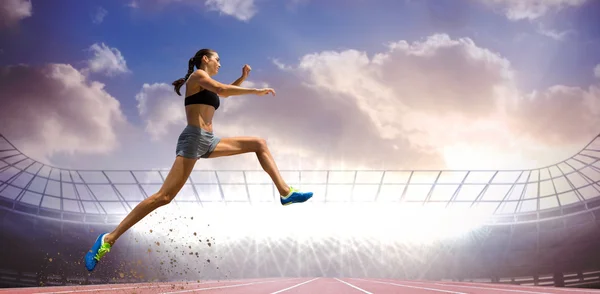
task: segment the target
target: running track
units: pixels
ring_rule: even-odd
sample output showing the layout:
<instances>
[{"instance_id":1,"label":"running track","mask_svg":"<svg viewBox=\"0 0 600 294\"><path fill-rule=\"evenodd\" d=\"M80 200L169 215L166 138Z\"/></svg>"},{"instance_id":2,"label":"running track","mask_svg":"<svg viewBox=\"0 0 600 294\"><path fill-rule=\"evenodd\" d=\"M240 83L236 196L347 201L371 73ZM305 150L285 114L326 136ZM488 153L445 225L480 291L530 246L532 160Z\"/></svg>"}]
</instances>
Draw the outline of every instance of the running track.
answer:
<instances>
[{"instance_id":1,"label":"running track","mask_svg":"<svg viewBox=\"0 0 600 294\"><path fill-rule=\"evenodd\" d=\"M454 293L458 294L467 293L493 294L498 293L526 293L530 294L553 293L560 293L564 294L571 293L581 294L586 293L600 293L600 290L594 290L570 288L562 288L535 286L521 286L500 284L478 283L406 281L397 280L375 279L335 278L277 278L273 279L254 279L219 281L160 283L118 284L25 288L0 289L0 293L53 293L60 294L83 293L128 293L132 294L157 293L171 294L186 293L226 293L235 294L242 293L246 294L311 293L345 294L376 293L408 293L415 294Z\"/></svg>"}]
</instances>

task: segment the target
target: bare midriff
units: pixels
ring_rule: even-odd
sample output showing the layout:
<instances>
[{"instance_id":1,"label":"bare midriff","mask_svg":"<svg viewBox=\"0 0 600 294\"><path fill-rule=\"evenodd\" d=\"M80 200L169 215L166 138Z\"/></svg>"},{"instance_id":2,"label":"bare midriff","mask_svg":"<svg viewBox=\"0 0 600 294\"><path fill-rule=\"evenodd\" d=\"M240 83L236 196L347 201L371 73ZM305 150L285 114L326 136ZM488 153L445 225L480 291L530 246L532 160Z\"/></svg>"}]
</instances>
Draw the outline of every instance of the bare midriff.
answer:
<instances>
[{"instance_id":1,"label":"bare midriff","mask_svg":"<svg viewBox=\"0 0 600 294\"><path fill-rule=\"evenodd\" d=\"M213 131L213 126L212 122L215 111L215 109L213 106L201 104L194 104L185 106L187 122L188 125L198 127L212 133ZM186 97L194 94L204 90L200 85L195 85L192 83L188 83L186 86Z\"/></svg>"},{"instance_id":2,"label":"bare midriff","mask_svg":"<svg viewBox=\"0 0 600 294\"><path fill-rule=\"evenodd\" d=\"M185 107L186 111L187 123L189 125L198 127L203 129L209 132L213 132L213 128L212 121L215 111L214 107L209 105L199 104L192 104Z\"/></svg>"}]
</instances>

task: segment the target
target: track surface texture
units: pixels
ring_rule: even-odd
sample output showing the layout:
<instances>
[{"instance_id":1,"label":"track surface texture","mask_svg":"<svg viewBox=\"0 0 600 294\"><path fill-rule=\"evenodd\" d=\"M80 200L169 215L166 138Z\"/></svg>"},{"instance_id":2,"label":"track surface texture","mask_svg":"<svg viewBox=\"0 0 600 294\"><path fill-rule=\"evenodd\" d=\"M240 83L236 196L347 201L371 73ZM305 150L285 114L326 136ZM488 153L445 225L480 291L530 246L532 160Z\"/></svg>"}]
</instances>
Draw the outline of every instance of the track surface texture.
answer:
<instances>
[{"instance_id":1,"label":"track surface texture","mask_svg":"<svg viewBox=\"0 0 600 294\"><path fill-rule=\"evenodd\" d=\"M83 293L128 293L132 294L159 293L169 294L182 293L226 293L233 294L242 293L246 294L311 293L347 294L362 293L409 293L413 294L438 293L477 293L484 294L507 293L526 293L530 294L553 293L575 293L579 294L588 293L600 293L600 290L533 286L523 286L500 284L452 282L409 281L399 280L375 279L341 278L274 278L272 279L252 279L217 281L154 283L118 284L24 288L0 289L0 293L53 293L60 294Z\"/></svg>"}]
</instances>

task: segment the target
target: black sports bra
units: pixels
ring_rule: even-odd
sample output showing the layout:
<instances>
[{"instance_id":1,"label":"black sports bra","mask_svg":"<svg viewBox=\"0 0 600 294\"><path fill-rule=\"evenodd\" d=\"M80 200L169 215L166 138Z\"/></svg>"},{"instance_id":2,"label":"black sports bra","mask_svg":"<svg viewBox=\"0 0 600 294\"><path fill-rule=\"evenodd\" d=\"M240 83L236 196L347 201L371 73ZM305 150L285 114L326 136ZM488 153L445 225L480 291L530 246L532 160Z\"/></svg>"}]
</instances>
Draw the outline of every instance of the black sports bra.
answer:
<instances>
[{"instance_id":1,"label":"black sports bra","mask_svg":"<svg viewBox=\"0 0 600 294\"><path fill-rule=\"evenodd\" d=\"M203 104L212 106L216 109L215 110L219 108L220 104L220 97L215 93L205 89L201 91L189 96L185 98L185 104L186 106L192 104Z\"/></svg>"}]
</instances>

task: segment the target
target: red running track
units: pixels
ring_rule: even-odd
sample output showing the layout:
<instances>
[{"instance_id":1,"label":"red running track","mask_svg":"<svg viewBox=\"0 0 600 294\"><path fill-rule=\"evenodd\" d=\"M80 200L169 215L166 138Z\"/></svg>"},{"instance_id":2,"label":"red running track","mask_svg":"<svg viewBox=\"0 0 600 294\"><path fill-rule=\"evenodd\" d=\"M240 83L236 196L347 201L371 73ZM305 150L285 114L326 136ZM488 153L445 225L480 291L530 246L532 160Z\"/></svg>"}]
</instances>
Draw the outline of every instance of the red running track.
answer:
<instances>
[{"instance_id":1,"label":"red running track","mask_svg":"<svg viewBox=\"0 0 600 294\"><path fill-rule=\"evenodd\" d=\"M337 294L372 293L408 293L415 294L454 293L458 294L467 293L492 294L499 293L526 293L530 294L555 293L575 293L579 294L588 293L600 293L600 290L594 290L571 288L562 288L535 286L522 286L499 284L479 283L413 281L378 279L339 278L277 278L273 279L253 279L218 281L159 283L117 284L74 286L0 289L0 293L42 293L46 294L97 293L120 293L137 294L154 293L167 294L190 293L206 293L253 294L262 293L266 294L319 293Z\"/></svg>"}]
</instances>

